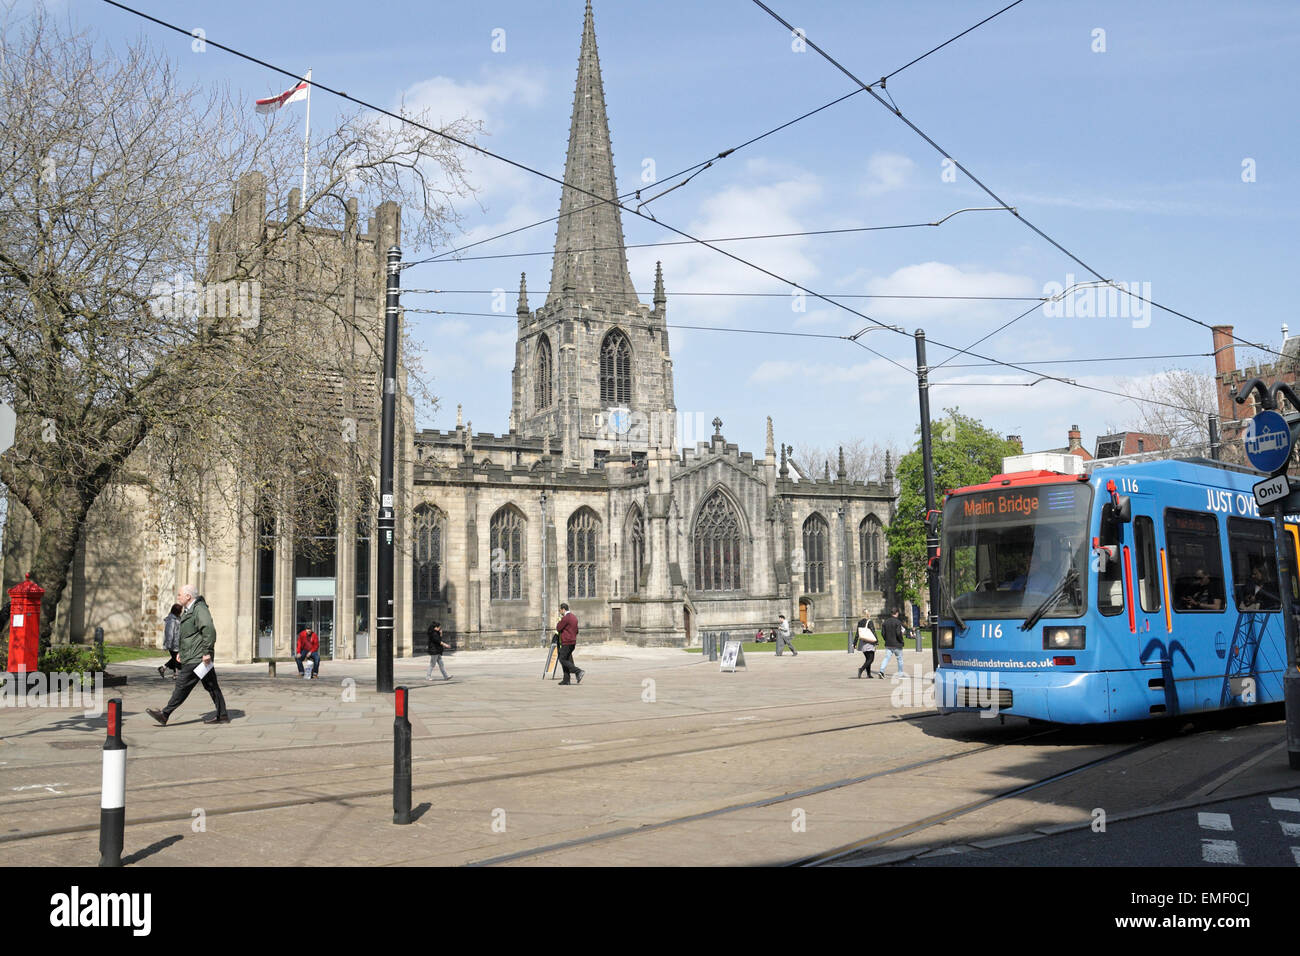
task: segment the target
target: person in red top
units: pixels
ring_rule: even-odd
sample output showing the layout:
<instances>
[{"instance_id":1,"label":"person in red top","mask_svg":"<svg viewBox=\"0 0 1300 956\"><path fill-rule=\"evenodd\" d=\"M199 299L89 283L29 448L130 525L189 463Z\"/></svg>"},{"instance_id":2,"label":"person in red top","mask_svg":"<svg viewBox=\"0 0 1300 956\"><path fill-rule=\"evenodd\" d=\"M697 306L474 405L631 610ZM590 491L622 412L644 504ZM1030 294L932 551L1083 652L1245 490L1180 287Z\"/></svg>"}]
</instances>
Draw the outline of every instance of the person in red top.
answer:
<instances>
[{"instance_id":1,"label":"person in red top","mask_svg":"<svg viewBox=\"0 0 1300 956\"><path fill-rule=\"evenodd\" d=\"M564 678L559 682L561 686L570 684L570 674L574 675L579 685L586 671L573 664L572 658L576 645L576 639L578 631L578 623L575 615L571 612L567 603L560 603L560 608L562 615L555 628L560 640L560 662L564 671Z\"/></svg>"},{"instance_id":2,"label":"person in red top","mask_svg":"<svg viewBox=\"0 0 1300 956\"><path fill-rule=\"evenodd\" d=\"M317 634L313 631L305 628L299 633L295 659L300 675L304 675L304 660L310 657L313 662L312 679L317 679L319 675L320 660L319 653L319 640Z\"/></svg>"}]
</instances>

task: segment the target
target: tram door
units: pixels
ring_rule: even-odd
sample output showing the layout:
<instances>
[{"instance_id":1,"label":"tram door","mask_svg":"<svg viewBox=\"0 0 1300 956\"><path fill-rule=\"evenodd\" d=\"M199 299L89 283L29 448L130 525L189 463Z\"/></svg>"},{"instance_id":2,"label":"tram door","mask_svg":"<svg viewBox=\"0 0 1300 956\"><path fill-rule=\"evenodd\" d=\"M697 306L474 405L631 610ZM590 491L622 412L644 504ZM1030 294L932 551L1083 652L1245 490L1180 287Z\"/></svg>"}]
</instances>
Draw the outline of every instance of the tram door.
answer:
<instances>
[{"instance_id":1,"label":"tram door","mask_svg":"<svg viewBox=\"0 0 1300 956\"><path fill-rule=\"evenodd\" d=\"M297 635L304 629L313 631L319 636L319 652L322 659L333 659L334 615L334 600L330 598L299 598L296 603L297 610L294 643L296 649Z\"/></svg>"}]
</instances>

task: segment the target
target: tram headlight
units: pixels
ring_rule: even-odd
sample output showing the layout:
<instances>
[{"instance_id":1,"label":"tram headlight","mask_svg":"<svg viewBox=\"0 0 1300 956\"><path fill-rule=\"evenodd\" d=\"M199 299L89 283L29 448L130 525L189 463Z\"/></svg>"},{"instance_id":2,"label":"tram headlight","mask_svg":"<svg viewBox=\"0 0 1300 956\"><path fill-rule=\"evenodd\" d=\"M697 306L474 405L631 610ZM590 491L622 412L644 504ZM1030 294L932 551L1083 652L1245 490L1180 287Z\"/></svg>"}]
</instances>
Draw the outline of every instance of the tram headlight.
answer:
<instances>
[{"instance_id":1,"label":"tram headlight","mask_svg":"<svg viewBox=\"0 0 1300 956\"><path fill-rule=\"evenodd\" d=\"M1043 650L1061 650L1068 649L1081 650L1085 648L1085 627L1070 627L1048 626L1043 629Z\"/></svg>"},{"instance_id":2,"label":"tram headlight","mask_svg":"<svg viewBox=\"0 0 1300 956\"><path fill-rule=\"evenodd\" d=\"M954 630L950 627L944 627L939 629L939 648L952 648L954 645Z\"/></svg>"}]
</instances>

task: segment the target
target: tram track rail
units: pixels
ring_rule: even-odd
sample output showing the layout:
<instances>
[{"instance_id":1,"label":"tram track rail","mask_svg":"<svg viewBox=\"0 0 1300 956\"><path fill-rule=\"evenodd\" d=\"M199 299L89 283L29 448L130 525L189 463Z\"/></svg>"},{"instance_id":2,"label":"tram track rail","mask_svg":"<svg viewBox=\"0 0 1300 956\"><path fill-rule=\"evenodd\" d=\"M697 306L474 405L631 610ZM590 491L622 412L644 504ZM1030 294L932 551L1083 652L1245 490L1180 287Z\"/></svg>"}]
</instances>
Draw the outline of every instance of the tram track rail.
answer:
<instances>
[{"instance_id":1,"label":"tram track rail","mask_svg":"<svg viewBox=\"0 0 1300 956\"><path fill-rule=\"evenodd\" d=\"M727 730L747 735L741 739L719 739L719 727L700 727L677 733L675 742L680 744L682 736L710 735L710 739L690 746L636 753L606 751L594 760L566 760L554 765L504 769L498 772L413 784L413 792L459 788L657 760L687 757L722 750L784 742L821 734L856 731L938 717L937 711L811 728L806 725L843 718L837 713L818 716L801 715L781 718L779 722L800 724L794 732L754 735L757 727L773 728L774 723L738 725ZM211 807L205 812L212 817L378 797L392 793L391 779L384 786L331 793L306 794L284 799L244 803L225 807ZM381 779L390 776L393 763L389 760L343 766L299 768L241 777L241 783L265 782L351 772L378 772ZM99 791L86 788L57 794L34 794L17 798L0 798L0 812L7 808L34 809L77 801ZM98 816L92 821L25 832L0 834L0 844L98 829ZM225 776L137 784L130 789L133 796L226 782ZM192 819L188 811L130 816L132 826ZM517 762L535 762L541 758L533 745L473 756L518 758ZM648 735L640 739L612 741L626 751L653 745L656 739ZM445 755L425 754L413 758L413 769L447 759ZM719 713L694 715L701 718L717 718ZM564 744L550 746L552 755ZM853 699L861 710L862 698ZM210 756L234 755L224 751ZM391 739L376 742L391 745Z\"/></svg>"}]
</instances>

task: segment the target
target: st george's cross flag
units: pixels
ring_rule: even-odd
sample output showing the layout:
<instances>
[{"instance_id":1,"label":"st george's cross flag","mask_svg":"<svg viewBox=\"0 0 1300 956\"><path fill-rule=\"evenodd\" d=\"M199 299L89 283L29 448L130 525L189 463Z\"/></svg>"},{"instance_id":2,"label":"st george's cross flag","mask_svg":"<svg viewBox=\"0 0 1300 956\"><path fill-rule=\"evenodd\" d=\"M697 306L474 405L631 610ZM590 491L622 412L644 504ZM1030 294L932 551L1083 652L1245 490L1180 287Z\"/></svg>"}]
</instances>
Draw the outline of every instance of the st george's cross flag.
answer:
<instances>
[{"instance_id":1,"label":"st george's cross flag","mask_svg":"<svg viewBox=\"0 0 1300 956\"><path fill-rule=\"evenodd\" d=\"M272 113L287 104L303 100L308 98L310 71L307 77L294 87L274 97L256 100L256 109L258 113Z\"/></svg>"}]
</instances>

